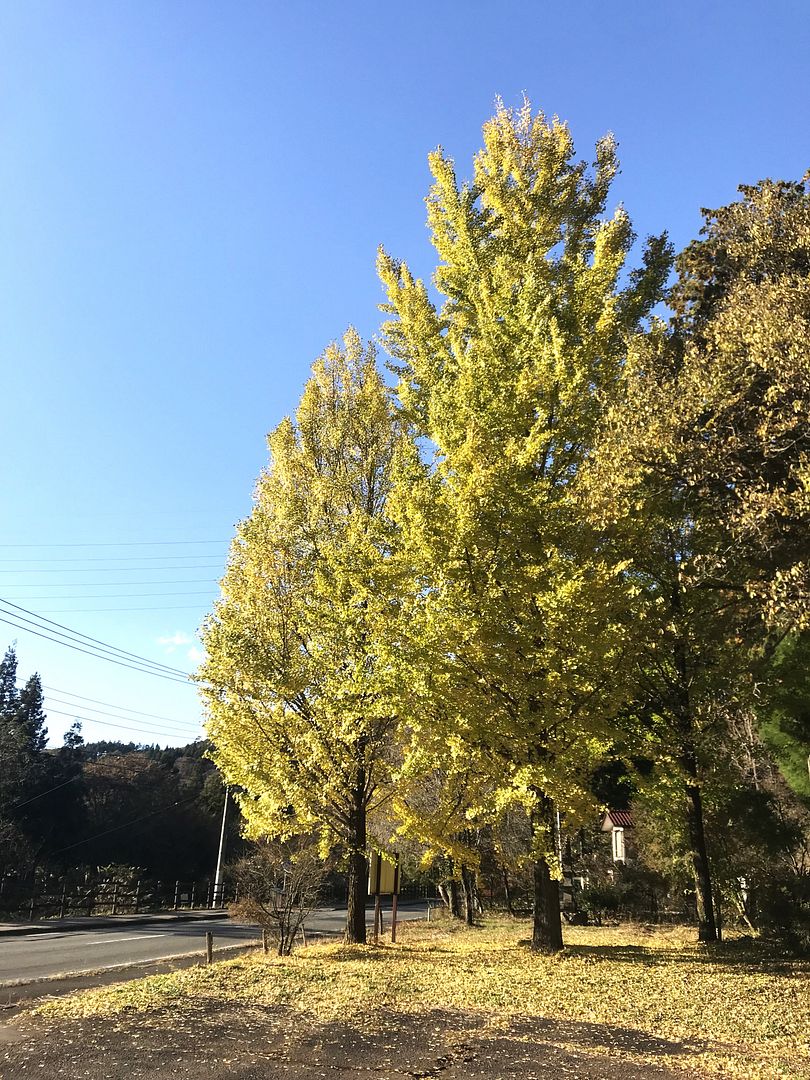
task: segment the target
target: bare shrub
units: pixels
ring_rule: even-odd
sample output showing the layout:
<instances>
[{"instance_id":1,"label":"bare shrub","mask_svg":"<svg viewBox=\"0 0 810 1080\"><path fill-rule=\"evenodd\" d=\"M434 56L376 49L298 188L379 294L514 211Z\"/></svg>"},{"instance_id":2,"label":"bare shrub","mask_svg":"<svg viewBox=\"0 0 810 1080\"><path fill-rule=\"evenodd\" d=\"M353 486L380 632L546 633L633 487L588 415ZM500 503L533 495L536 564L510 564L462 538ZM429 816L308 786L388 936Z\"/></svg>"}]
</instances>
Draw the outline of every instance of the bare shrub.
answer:
<instances>
[{"instance_id":1,"label":"bare shrub","mask_svg":"<svg viewBox=\"0 0 810 1080\"><path fill-rule=\"evenodd\" d=\"M301 931L306 919L319 902L323 883L327 868L310 842L298 840L287 841L265 840L259 842L253 852L233 866L232 872L238 887L239 900L229 907L229 915L238 921L257 924L270 933L276 942L278 955L290 955L296 935Z\"/></svg>"}]
</instances>

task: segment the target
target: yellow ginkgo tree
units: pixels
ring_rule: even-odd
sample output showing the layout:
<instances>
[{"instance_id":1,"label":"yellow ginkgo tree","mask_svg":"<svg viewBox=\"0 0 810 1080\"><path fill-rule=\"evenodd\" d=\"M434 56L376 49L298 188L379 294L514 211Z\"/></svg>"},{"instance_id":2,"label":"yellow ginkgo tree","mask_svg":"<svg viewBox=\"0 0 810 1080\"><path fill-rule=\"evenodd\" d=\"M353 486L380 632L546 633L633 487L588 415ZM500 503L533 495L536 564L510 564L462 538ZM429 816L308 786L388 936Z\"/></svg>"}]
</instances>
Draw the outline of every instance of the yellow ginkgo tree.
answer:
<instances>
[{"instance_id":1,"label":"yellow ginkgo tree","mask_svg":"<svg viewBox=\"0 0 810 1080\"><path fill-rule=\"evenodd\" d=\"M241 523L231 549L221 595L203 629L207 657L199 672L214 760L236 793L251 836L283 837L315 832L324 851L338 851L348 865L349 891L346 937L351 942L365 942L367 816L377 803L390 798L398 716L395 700L398 613L409 582L395 557L395 529L386 509L395 461L408 442L375 364L374 353L350 330L341 346L333 344L315 364L294 421L287 418L269 437L270 464L257 483L253 513Z\"/></svg>"},{"instance_id":2,"label":"yellow ginkgo tree","mask_svg":"<svg viewBox=\"0 0 810 1080\"><path fill-rule=\"evenodd\" d=\"M555 832L556 814L592 810L587 779L610 738L610 719L623 700L621 669L625 637L635 632L631 585L590 529L573 496L598 424L619 374L628 342L659 298L671 258L665 238L648 244L642 268L622 278L634 234L623 209L605 217L606 198L618 165L612 138L599 141L593 170L577 160L567 126L533 113L527 103L517 113L502 106L484 128L484 146L475 159L472 183L459 185L452 161L439 149L429 158L434 183L427 201L429 226L439 261L431 288L384 251L377 262L388 298L384 340L399 378L398 394L403 412L433 458L429 475L412 477L395 498L404 541L422 576L410 623L422 646L412 652L413 686L422 687L421 709L412 711L404 775L441 764L445 772L474 763L491 781L480 785L489 805L468 809L477 821L520 803L532 817L535 892L533 946L547 951L562 948Z\"/></svg>"}]
</instances>

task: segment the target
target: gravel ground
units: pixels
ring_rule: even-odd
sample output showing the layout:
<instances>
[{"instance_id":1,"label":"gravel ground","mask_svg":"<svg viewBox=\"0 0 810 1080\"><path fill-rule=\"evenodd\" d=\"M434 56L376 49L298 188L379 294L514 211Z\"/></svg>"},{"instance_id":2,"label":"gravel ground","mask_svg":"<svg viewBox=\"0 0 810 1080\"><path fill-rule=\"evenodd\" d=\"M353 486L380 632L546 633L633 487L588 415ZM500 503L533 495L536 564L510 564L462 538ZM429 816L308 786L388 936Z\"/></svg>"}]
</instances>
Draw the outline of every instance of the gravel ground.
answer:
<instances>
[{"instance_id":1,"label":"gravel ground","mask_svg":"<svg viewBox=\"0 0 810 1080\"><path fill-rule=\"evenodd\" d=\"M278 1008L219 1006L209 1004L180 1013L169 1009L108 1019L46 1021L21 1013L0 1029L0 1077L4 1080L20 1080L34 1076L83 1080L111 1080L148 1077L157 1080L283 1080L356 1080L363 1076L379 1080L539 1080L552 1075L558 1080L694 1080L704 1075L688 1068L688 1057L702 1049L651 1037L642 1032L596 1024L556 1022L535 1017L494 1022L477 1014L436 1010L417 1014L377 1013L361 1027L354 1023L303 1023L300 1012ZM685 1068L634 1063L631 1058L641 1055L649 1059L683 1054Z\"/></svg>"}]
</instances>

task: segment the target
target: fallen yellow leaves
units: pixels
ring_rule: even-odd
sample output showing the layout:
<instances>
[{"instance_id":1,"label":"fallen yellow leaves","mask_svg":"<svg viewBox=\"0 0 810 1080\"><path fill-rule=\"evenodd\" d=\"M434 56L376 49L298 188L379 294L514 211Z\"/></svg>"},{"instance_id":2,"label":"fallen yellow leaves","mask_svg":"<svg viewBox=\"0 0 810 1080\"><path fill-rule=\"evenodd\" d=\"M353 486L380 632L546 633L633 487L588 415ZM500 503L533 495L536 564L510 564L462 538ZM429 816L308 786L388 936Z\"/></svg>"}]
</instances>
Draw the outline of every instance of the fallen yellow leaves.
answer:
<instances>
[{"instance_id":1,"label":"fallen yellow leaves","mask_svg":"<svg viewBox=\"0 0 810 1080\"><path fill-rule=\"evenodd\" d=\"M555 957L535 956L519 939L528 935L528 926L509 920L489 920L484 928L467 930L448 923L408 925L401 944L371 947L330 944L313 946L284 959L255 955L73 995L39 1006L39 1015L64 1018L104 1016L169 1007L178 1012L212 999L220 1003L288 1006L322 1021L351 1018L360 1027L373 1023L384 1007L415 1014L435 1008L488 1014L494 1026L517 1018L543 1017L563 1024L555 1038L559 1045L577 1045L583 1022L610 1029L610 1052L637 1061L654 1059L671 1067L701 1068L706 1074L750 1078L810 1077L810 967L769 955L757 946L731 942L711 949L691 943L692 930L635 928L569 928L567 951ZM688 1043L689 1055L678 1054L678 1043ZM565 1022L579 1023L565 1036Z\"/></svg>"}]
</instances>

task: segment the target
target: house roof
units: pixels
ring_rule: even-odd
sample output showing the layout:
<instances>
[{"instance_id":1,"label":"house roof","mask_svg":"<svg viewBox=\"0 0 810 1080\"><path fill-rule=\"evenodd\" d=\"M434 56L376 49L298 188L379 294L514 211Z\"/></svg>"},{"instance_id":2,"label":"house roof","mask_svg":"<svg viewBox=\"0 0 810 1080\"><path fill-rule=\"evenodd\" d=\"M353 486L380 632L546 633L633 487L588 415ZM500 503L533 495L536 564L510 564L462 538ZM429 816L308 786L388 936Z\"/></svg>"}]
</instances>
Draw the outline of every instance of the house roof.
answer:
<instances>
[{"instance_id":1,"label":"house roof","mask_svg":"<svg viewBox=\"0 0 810 1080\"><path fill-rule=\"evenodd\" d=\"M605 815L602 825L603 831L607 831L613 828L634 828L633 814L629 811L623 810L608 810Z\"/></svg>"}]
</instances>

